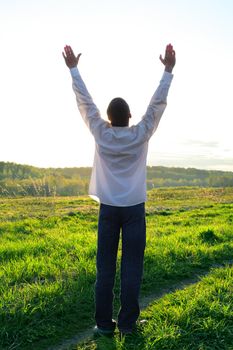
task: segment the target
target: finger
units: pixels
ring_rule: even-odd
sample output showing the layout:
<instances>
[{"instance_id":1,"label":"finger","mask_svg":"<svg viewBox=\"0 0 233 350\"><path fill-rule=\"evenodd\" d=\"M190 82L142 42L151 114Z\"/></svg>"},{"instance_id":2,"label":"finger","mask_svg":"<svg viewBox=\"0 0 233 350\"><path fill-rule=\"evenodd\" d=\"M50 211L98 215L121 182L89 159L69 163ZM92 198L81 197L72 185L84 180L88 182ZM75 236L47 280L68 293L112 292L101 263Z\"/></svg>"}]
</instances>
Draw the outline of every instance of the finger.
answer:
<instances>
[{"instance_id":1,"label":"finger","mask_svg":"<svg viewBox=\"0 0 233 350\"><path fill-rule=\"evenodd\" d=\"M68 45L66 45L64 49L67 56L71 56L74 55L73 52L72 48Z\"/></svg>"},{"instance_id":2,"label":"finger","mask_svg":"<svg viewBox=\"0 0 233 350\"><path fill-rule=\"evenodd\" d=\"M170 52L168 53L172 52L173 48L174 47L170 44L168 44L166 48L166 52Z\"/></svg>"},{"instance_id":3,"label":"finger","mask_svg":"<svg viewBox=\"0 0 233 350\"><path fill-rule=\"evenodd\" d=\"M166 50L165 55L165 59L170 58L174 56L175 52L174 50L169 48L169 49Z\"/></svg>"},{"instance_id":4,"label":"finger","mask_svg":"<svg viewBox=\"0 0 233 350\"><path fill-rule=\"evenodd\" d=\"M79 61L80 57L81 57L82 53L79 53L77 57L77 61Z\"/></svg>"},{"instance_id":5,"label":"finger","mask_svg":"<svg viewBox=\"0 0 233 350\"><path fill-rule=\"evenodd\" d=\"M62 54L65 60L66 60L66 57L63 51Z\"/></svg>"},{"instance_id":6,"label":"finger","mask_svg":"<svg viewBox=\"0 0 233 350\"><path fill-rule=\"evenodd\" d=\"M64 47L64 50L67 57L69 54L69 49L67 45Z\"/></svg>"},{"instance_id":7,"label":"finger","mask_svg":"<svg viewBox=\"0 0 233 350\"><path fill-rule=\"evenodd\" d=\"M69 54L73 56L75 56L73 51L71 47L71 46L68 47L69 51Z\"/></svg>"},{"instance_id":8,"label":"finger","mask_svg":"<svg viewBox=\"0 0 233 350\"><path fill-rule=\"evenodd\" d=\"M165 61L162 57L162 55L160 55L159 58L162 63L165 64Z\"/></svg>"}]
</instances>

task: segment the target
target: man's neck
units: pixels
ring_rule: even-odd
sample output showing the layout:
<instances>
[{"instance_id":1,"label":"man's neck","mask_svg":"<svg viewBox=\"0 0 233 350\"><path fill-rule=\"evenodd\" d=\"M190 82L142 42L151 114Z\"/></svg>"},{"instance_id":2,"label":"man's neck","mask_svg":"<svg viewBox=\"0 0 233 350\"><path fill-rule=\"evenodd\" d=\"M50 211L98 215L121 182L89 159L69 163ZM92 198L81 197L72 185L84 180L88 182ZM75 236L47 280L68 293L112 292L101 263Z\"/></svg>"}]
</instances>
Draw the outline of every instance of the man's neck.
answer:
<instances>
[{"instance_id":1,"label":"man's neck","mask_svg":"<svg viewBox=\"0 0 233 350\"><path fill-rule=\"evenodd\" d=\"M111 123L112 127L128 127L129 126L128 122L127 124L117 124Z\"/></svg>"}]
</instances>

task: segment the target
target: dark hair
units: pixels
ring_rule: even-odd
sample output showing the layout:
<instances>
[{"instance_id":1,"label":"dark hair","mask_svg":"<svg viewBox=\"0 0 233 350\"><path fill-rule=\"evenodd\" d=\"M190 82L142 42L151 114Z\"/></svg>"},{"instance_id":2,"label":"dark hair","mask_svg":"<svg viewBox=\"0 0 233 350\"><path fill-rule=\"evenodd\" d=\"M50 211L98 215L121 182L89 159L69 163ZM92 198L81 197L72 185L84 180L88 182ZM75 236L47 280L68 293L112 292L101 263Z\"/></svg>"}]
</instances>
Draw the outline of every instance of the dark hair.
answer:
<instances>
[{"instance_id":1,"label":"dark hair","mask_svg":"<svg viewBox=\"0 0 233 350\"><path fill-rule=\"evenodd\" d=\"M108 107L107 110L107 114L110 121L113 126L124 126L128 125L128 121L130 116L130 111L129 106L125 100L122 98L119 97L115 98L110 102Z\"/></svg>"}]
</instances>

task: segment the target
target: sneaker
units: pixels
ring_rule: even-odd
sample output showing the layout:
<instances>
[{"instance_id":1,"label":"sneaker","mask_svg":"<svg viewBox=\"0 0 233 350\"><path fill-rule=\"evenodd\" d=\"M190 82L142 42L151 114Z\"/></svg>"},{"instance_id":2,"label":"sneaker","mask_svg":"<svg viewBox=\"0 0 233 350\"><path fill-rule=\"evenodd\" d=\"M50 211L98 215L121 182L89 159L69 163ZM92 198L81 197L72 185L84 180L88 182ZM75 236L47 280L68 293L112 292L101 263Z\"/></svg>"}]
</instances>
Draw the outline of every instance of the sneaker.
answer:
<instances>
[{"instance_id":1,"label":"sneaker","mask_svg":"<svg viewBox=\"0 0 233 350\"><path fill-rule=\"evenodd\" d=\"M116 330L112 329L106 329L100 328L97 326L95 326L93 330L94 337L96 338L101 336L112 337L114 335L114 331Z\"/></svg>"},{"instance_id":2,"label":"sneaker","mask_svg":"<svg viewBox=\"0 0 233 350\"><path fill-rule=\"evenodd\" d=\"M120 329L120 338L122 338L126 336L129 337L127 336L132 336L136 334L137 332L141 330L143 326L147 323L147 320L144 319L144 320L137 321L135 325L134 325L132 329Z\"/></svg>"}]
</instances>

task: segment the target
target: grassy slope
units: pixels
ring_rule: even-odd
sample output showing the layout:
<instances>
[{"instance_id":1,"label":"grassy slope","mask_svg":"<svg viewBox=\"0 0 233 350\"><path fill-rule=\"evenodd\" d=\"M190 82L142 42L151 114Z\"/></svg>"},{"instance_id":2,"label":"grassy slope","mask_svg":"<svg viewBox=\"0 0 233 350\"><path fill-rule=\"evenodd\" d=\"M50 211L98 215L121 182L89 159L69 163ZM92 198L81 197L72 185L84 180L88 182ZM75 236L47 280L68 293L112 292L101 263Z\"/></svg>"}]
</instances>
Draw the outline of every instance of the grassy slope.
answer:
<instances>
[{"instance_id":1,"label":"grassy slope","mask_svg":"<svg viewBox=\"0 0 233 350\"><path fill-rule=\"evenodd\" d=\"M75 198L45 198L0 199L0 295L0 349L46 349L47 345L84 329L93 323L93 286L95 278L95 266L96 236L98 205L85 197ZM190 276L196 271L208 268L211 264L232 258L233 246L232 239L233 235L232 228L233 189L161 189L150 192L147 207L147 244L145 260L145 270L141 295L145 295ZM119 293L118 282L115 293Z\"/></svg>"}]
</instances>

